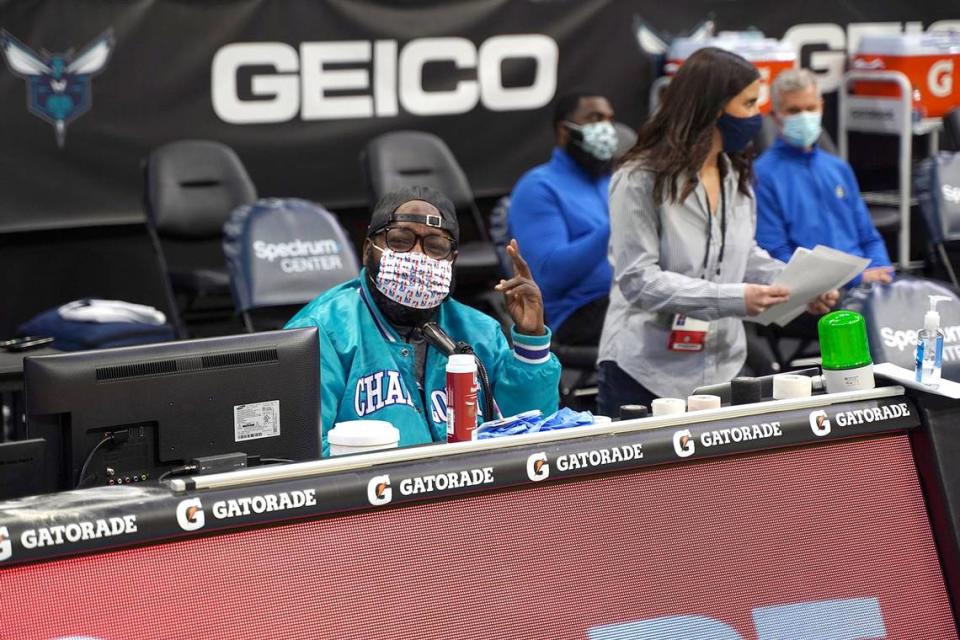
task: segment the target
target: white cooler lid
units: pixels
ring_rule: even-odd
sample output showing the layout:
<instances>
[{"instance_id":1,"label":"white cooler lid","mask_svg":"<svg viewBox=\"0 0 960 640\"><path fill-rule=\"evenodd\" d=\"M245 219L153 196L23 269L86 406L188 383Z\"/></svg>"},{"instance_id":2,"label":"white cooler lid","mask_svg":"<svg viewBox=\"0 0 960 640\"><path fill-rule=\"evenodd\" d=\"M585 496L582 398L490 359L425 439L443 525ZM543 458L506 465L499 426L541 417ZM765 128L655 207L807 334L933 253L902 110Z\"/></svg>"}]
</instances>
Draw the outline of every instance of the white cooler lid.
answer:
<instances>
[{"instance_id":1,"label":"white cooler lid","mask_svg":"<svg viewBox=\"0 0 960 640\"><path fill-rule=\"evenodd\" d=\"M916 56L954 54L960 53L960 32L938 32L914 33L909 34L867 35L862 37L857 47L855 55Z\"/></svg>"},{"instance_id":2,"label":"white cooler lid","mask_svg":"<svg viewBox=\"0 0 960 640\"><path fill-rule=\"evenodd\" d=\"M752 62L789 61L796 61L797 56L795 48L789 43L772 38L764 38L760 32L722 32L718 36L706 39L677 38L672 41L668 53L668 59L672 61L681 61L685 60L696 51L705 47L716 47L737 53Z\"/></svg>"}]
</instances>

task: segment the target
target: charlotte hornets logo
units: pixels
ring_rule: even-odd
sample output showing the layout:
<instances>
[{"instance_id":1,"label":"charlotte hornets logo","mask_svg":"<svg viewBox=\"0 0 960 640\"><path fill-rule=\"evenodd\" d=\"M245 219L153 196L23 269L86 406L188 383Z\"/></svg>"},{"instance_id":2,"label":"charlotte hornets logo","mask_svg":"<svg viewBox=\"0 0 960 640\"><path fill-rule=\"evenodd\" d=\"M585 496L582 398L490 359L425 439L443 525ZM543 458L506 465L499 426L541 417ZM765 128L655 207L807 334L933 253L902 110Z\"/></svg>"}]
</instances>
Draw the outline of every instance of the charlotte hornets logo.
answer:
<instances>
[{"instance_id":1,"label":"charlotte hornets logo","mask_svg":"<svg viewBox=\"0 0 960 640\"><path fill-rule=\"evenodd\" d=\"M27 81L27 107L31 113L54 125L58 147L63 148L67 125L90 109L92 104L91 87L91 78L105 68L114 47L112 31L108 30L90 43L76 55L72 49L61 54L36 53L7 32L0 30L0 44L7 64L11 71Z\"/></svg>"}]
</instances>

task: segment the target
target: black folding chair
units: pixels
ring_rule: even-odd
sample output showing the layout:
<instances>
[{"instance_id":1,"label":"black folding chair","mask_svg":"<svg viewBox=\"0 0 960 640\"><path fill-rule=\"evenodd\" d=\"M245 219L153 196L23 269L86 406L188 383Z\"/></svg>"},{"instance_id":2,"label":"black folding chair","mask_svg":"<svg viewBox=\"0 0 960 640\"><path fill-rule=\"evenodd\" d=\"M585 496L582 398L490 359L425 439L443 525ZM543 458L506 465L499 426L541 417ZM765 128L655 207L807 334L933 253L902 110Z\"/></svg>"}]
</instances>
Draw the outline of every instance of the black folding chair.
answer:
<instances>
[{"instance_id":1,"label":"black folding chair","mask_svg":"<svg viewBox=\"0 0 960 640\"><path fill-rule=\"evenodd\" d=\"M231 314L229 282L221 248L223 226L232 210L238 206L253 202L257 195L253 184L235 151L220 143L204 140L182 140L165 145L151 152L145 163L145 203L151 237L165 265L166 273L185 320L205 320Z\"/></svg>"}]
</instances>

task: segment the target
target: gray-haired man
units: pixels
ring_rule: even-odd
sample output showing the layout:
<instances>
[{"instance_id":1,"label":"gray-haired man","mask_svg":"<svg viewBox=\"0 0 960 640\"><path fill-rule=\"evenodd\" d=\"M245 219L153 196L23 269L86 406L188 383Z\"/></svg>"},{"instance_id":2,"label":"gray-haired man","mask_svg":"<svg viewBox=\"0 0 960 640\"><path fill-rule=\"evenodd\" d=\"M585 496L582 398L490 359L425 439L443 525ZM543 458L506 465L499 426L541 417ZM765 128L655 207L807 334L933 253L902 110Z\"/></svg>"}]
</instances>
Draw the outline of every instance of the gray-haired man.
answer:
<instances>
[{"instance_id":1,"label":"gray-haired man","mask_svg":"<svg viewBox=\"0 0 960 640\"><path fill-rule=\"evenodd\" d=\"M771 89L773 109L772 117L781 133L777 142L758 159L754 166L757 178L757 242L773 256L787 262L797 247L814 248L818 243L871 260L868 268L847 285L854 286L864 282L890 283L893 271L886 248L861 197L858 184L851 168L844 160L824 151L817 145L822 129L823 100L814 75L805 69L787 70L778 75Z\"/></svg>"}]
</instances>

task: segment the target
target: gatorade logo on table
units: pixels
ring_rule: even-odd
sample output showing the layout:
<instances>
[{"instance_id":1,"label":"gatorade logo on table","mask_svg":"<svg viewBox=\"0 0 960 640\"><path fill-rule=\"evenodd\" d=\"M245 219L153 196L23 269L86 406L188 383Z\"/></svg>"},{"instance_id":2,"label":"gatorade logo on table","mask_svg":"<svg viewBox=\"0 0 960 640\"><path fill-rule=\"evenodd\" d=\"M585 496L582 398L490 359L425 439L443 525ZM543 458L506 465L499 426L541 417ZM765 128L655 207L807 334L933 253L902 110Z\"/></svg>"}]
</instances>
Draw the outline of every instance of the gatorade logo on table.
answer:
<instances>
[{"instance_id":1,"label":"gatorade logo on table","mask_svg":"<svg viewBox=\"0 0 960 640\"><path fill-rule=\"evenodd\" d=\"M401 495L407 496L430 493L490 484L494 483L493 467L485 467L460 471L406 478L399 483L399 488Z\"/></svg>"},{"instance_id":2,"label":"gatorade logo on table","mask_svg":"<svg viewBox=\"0 0 960 640\"><path fill-rule=\"evenodd\" d=\"M809 418L809 422L812 432L818 437L822 437L831 434L831 423L825 411L821 410L810 412Z\"/></svg>"},{"instance_id":3,"label":"gatorade logo on table","mask_svg":"<svg viewBox=\"0 0 960 640\"><path fill-rule=\"evenodd\" d=\"M273 494L266 494L218 501L213 504L211 509L213 517L219 520L237 517L297 509L317 505L316 489L306 489L280 492Z\"/></svg>"},{"instance_id":4,"label":"gatorade logo on table","mask_svg":"<svg viewBox=\"0 0 960 640\"><path fill-rule=\"evenodd\" d=\"M367 492L368 500L372 506L379 506L387 504L392 500L392 492L391 483L389 475L382 475L378 476L374 476L368 483Z\"/></svg>"},{"instance_id":5,"label":"gatorade logo on table","mask_svg":"<svg viewBox=\"0 0 960 640\"><path fill-rule=\"evenodd\" d=\"M677 456L683 458L691 456L695 453L695 442L689 429L684 429L674 433L673 438L673 445Z\"/></svg>"},{"instance_id":6,"label":"gatorade logo on table","mask_svg":"<svg viewBox=\"0 0 960 640\"><path fill-rule=\"evenodd\" d=\"M136 515L124 515L61 525L57 525L24 530L20 536L20 544L27 549L32 549L55 546L82 541L132 534L138 531Z\"/></svg>"},{"instance_id":7,"label":"gatorade logo on table","mask_svg":"<svg viewBox=\"0 0 960 640\"><path fill-rule=\"evenodd\" d=\"M841 412L835 416L834 421L838 427L845 427L851 425L856 425L884 421L904 417L910 417L911 414L908 403L900 403L893 405L885 405L881 407L876 407L864 409L859 409Z\"/></svg>"},{"instance_id":8,"label":"gatorade logo on table","mask_svg":"<svg viewBox=\"0 0 960 640\"><path fill-rule=\"evenodd\" d=\"M0 561L10 558L12 554L12 542L9 536L8 530L6 526L0 526Z\"/></svg>"},{"instance_id":9,"label":"gatorade logo on table","mask_svg":"<svg viewBox=\"0 0 960 640\"><path fill-rule=\"evenodd\" d=\"M581 469L587 469L643 459L644 455L642 448L642 443L636 443L616 447L593 450L571 454L560 455L556 461L556 467L558 471L567 471Z\"/></svg>"},{"instance_id":10,"label":"gatorade logo on table","mask_svg":"<svg viewBox=\"0 0 960 640\"><path fill-rule=\"evenodd\" d=\"M436 493L459 489L492 484L495 480L493 473L493 467L483 467L466 470L404 478L398 484L399 493L403 496L411 496L430 493ZM384 505L392 501L392 483L389 475L371 477L367 487L367 498L371 505L378 506Z\"/></svg>"},{"instance_id":11,"label":"gatorade logo on table","mask_svg":"<svg viewBox=\"0 0 960 640\"><path fill-rule=\"evenodd\" d=\"M698 436L700 445L706 448L755 440L777 438L783 435L778 421L773 421L769 423L763 423L711 430L705 431ZM673 438L674 449L678 457L685 458L694 454L696 450L696 443L689 429L684 429L674 433Z\"/></svg>"},{"instance_id":12,"label":"gatorade logo on table","mask_svg":"<svg viewBox=\"0 0 960 640\"><path fill-rule=\"evenodd\" d=\"M534 482L538 482L547 479L550 474L550 467L547 455L543 452L539 452L530 455L527 460L526 465L527 474L530 480Z\"/></svg>"},{"instance_id":13,"label":"gatorade logo on table","mask_svg":"<svg viewBox=\"0 0 960 640\"><path fill-rule=\"evenodd\" d=\"M754 440L774 438L782 436L779 420L770 422L706 431L700 435L700 443L705 447L709 447Z\"/></svg>"},{"instance_id":14,"label":"gatorade logo on table","mask_svg":"<svg viewBox=\"0 0 960 640\"><path fill-rule=\"evenodd\" d=\"M205 523L205 516L201 502L199 498L192 498L181 501L178 505L176 511L177 524L185 531L194 531L202 528Z\"/></svg>"}]
</instances>

